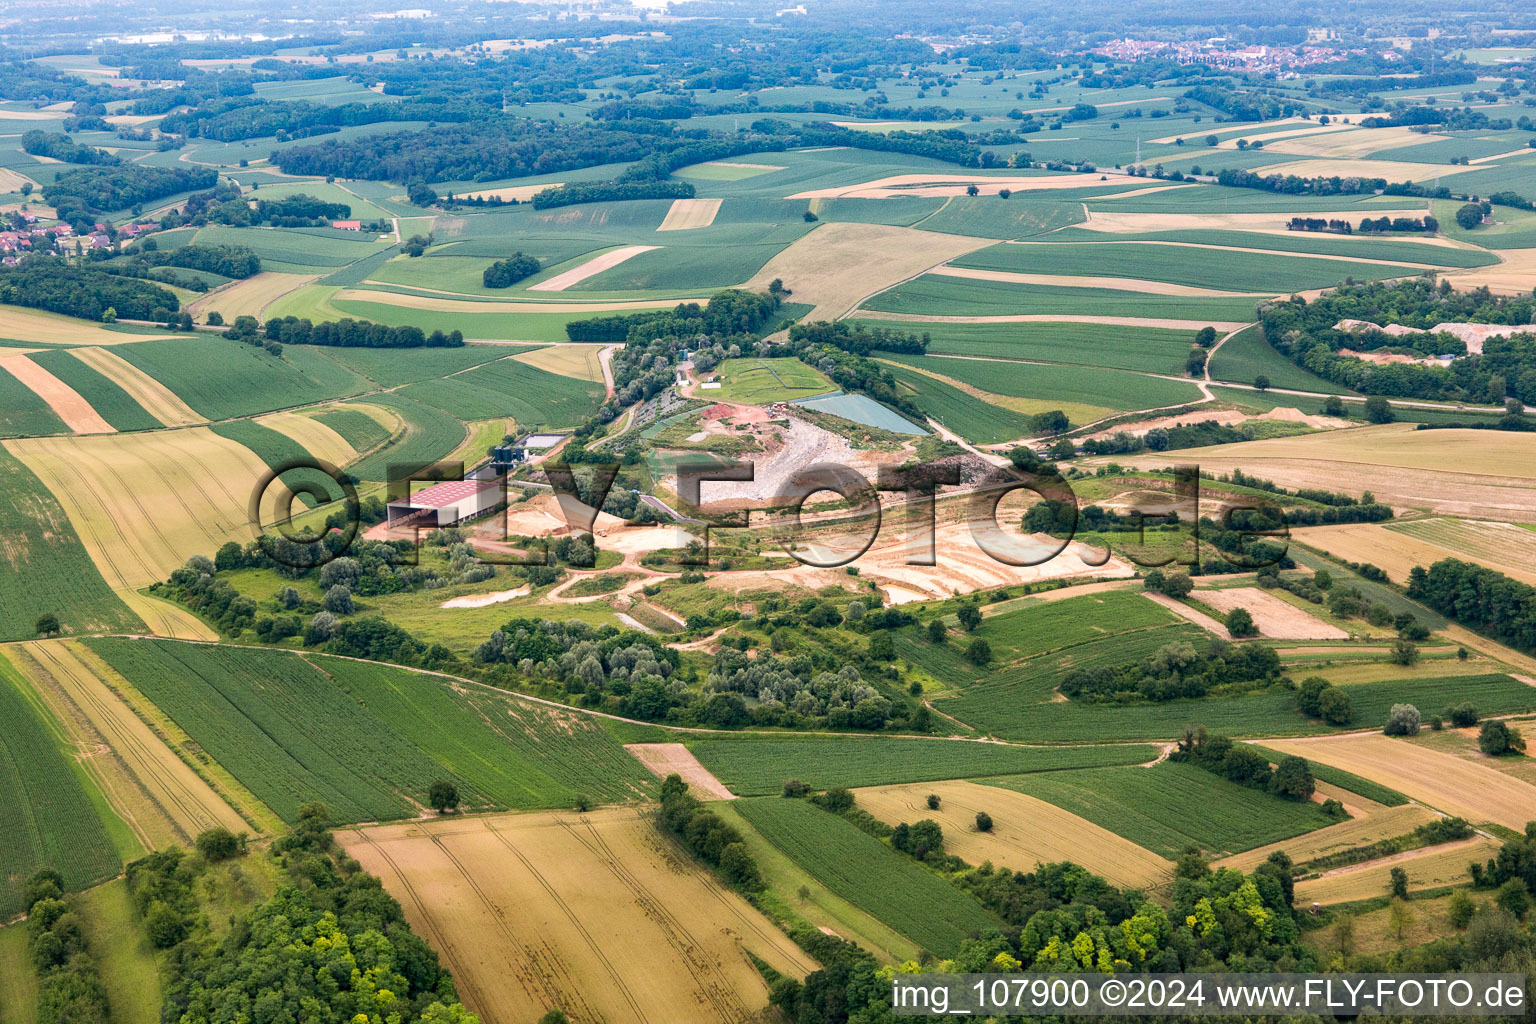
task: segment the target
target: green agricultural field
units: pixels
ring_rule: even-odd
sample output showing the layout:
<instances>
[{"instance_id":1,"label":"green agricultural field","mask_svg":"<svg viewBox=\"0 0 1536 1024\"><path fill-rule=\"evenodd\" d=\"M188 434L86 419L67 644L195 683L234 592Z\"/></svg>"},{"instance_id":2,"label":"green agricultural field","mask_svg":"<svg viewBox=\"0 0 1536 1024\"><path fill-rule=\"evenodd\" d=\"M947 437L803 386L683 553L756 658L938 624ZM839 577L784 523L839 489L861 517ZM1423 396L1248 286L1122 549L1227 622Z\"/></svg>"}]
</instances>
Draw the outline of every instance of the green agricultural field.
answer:
<instances>
[{"instance_id":1,"label":"green agricultural field","mask_svg":"<svg viewBox=\"0 0 1536 1024\"><path fill-rule=\"evenodd\" d=\"M475 339L544 342L562 342L567 340L566 324L574 320L585 320L601 314L589 312L446 312L357 299L330 300L327 304L342 317L367 320L393 326L417 326L426 331L441 329L446 332L459 329L466 338ZM658 308L672 304L659 302Z\"/></svg>"},{"instance_id":2,"label":"green agricultural field","mask_svg":"<svg viewBox=\"0 0 1536 1024\"><path fill-rule=\"evenodd\" d=\"M0 437L29 436L70 433L69 429L42 398L4 369L0 369Z\"/></svg>"},{"instance_id":3,"label":"green agricultural field","mask_svg":"<svg viewBox=\"0 0 1536 1024\"><path fill-rule=\"evenodd\" d=\"M1184 621L1136 591L1115 591L1054 601L1026 602L1016 610L984 618L980 626L970 633L953 630L944 643L931 644L922 630L904 629L896 632L897 655L947 685L958 686L998 683L1032 661L1049 658L1053 664L1073 665L1069 652L1083 645L1106 641L1110 636L1188 626ZM973 638L986 639L992 651L992 663L981 669L964 658L963 647ZM1035 699L1049 699L1049 686ZM1010 679L1010 689L1019 681Z\"/></svg>"},{"instance_id":4,"label":"green agricultural field","mask_svg":"<svg viewBox=\"0 0 1536 1024\"><path fill-rule=\"evenodd\" d=\"M1209 361L1210 376L1214 380L1252 383L1261 375L1267 377L1273 387L1331 394L1349 395L1353 392L1307 371L1271 347L1264 337L1262 327L1256 324L1241 331L1221 344Z\"/></svg>"},{"instance_id":5,"label":"green agricultural field","mask_svg":"<svg viewBox=\"0 0 1536 1024\"><path fill-rule=\"evenodd\" d=\"M200 229L194 240L196 244L242 246L253 250L262 260L263 270L305 274L324 273L373 254L380 246L374 235L323 228L280 229L259 227L208 226Z\"/></svg>"},{"instance_id":6,"label":"green agricultural field","mask_svg":"<svg viewBox=\"0 0 1536 1024\"><path fill-rule=\"evenodd\" d=\"M1134 767L1107 768L982 780L990 784L1045 800L1165 857L1174 858L1187 846L1194 843L1211 855L1237 853L1332 824L1318 803L1291 801L1240 785L1192 765L1167 762L1150 768Z\"/></svg>"},{"instance_id":7,"label":"green agricultural field","mask_svg":"<svg viewBox=\"0 0 1536 1024\"><path fill-rule=\"evenodd\" d=\"M210 429L215 433L247 448L255 454L271 469L279 471L290 470L281 477L291 487L297 487L301 481L311 481L320 487L323 494L339 497L335 484L316 470L290 469L300 464L312 462L313 456L299 442L280 432L248 419L240 419L212 425ZM297 496L305 507L313 507L316 503L315 496L301 491Z\"/></svg>"},{"instance_id":8,"label":"green agricultural field","mask_svg":"<svg viewBox=\"0 0 1536 1024\"><path fill-rule=\"evenodd\" d=\"M1381 198L1370 194L1361 196L1315 195L1291 195L1210 184L1192 186L1114 199L1087 200L1090 208L1126 212L1232 212L1274 212L1285 216L1305 214L1310 211L1338 211L1359 206L1362 217L1372 211L1372 201ZM1394 209L1419 209L1426 205L1424 200L1402 197L1387 197ZM1237 166L1239 154L1223 152L1214 160L1222 166ZM1283 154L1266 154L1260 151L1261 163L1278 163L1289 159ZM1284 227L1284 220L1277 220L1276 227ZM1212 160L1206 158L1201 164L1210 164Z\"/></svg>"},{"instance_id":9,"label":"green agricultural field","mask_svg":"<svg viewBox=\"0 0 1536 1024\"><path fill-rule=\"evenodd\" d=\"M792 401L838 390L836 385L822 373L793 357L774 358L742 358L725 360L715 371L723 385L718 389L700 390L698 395L713 400L759 405Z\"/></svg>"},{"instance_id":10,"label":"green agricultural field","mask_svg":"<svg viewBox=\"0 0 1536 1024\"><path fill-rule=\"evenodd\" d=\"M248 195L252 199L271 201L295 195L307 195L328 203L341 203L351 207L348 216L335 219L356 219L364 221L388 220L392 214L338 184L319 181L281 182L273 184L262 184ZM376 235L366 232L356 233L358 240L373 240ZM377 94L370 94L377 100Z\"/></svg>"},{"instance_id":11,"label":"green agricultural field","mask_svg":"<svg viewBox=\"0 0 1536 1024\"><path fill-rule=\"evenodd\" d=\"M79 894L73 902L85 932L92 958L96 960L115 1024L155 1024L159 1021L163 995L160 976L155 960L155 952L129 894L125 879L117 879Z\"/></svg>"},{"instance_id":12,"label":"green agricultural field","mask_svg":"<svg viewBox=\"0 0 1536 1024\"><path fill-rule=\"evenodd\" d=\"M321 659L315 665L289 652L160 642L91 640L92 648L143 691L201 747L288 822L303 803L320 799L340 822L413 817L433 780L455 780L466 807L565 807L582 791L600 799L631 799L641 794L646 774L600 727L488 694L477 700L461 700L444 680L378 664Z\"/></svg>"},{"instance_id":13,"label":"green agricultural field","mask_svg":"<svg viewBox=\"0 0 1536 1024\"><path fill-rule=\"evenodd\" d=\"M483 283L484 270L497 260L521 252L539 259L546 269L604 247L590 240L536 238L502 241L493 253L484 252L486 246L470 242L451 243L434 249L420 258L399 256L377 266L369 276L371 282L427 291L445 291L480 297L501 298L525 292L527 285L541 279L538 274L509 289L487 289Z\"/></svg>"},{"instance_id":14,"label":"green agricultural field","mask_svg":"<svg viewBox=\"0 0 1536 1024\"><path fill-rule=\"evenodd\" d=\"M321 348L308 346L286 345L281 356L272 356L259 347L232 340L200 335L118 346L113 351L171 389L199 414L214 420L250 415L353 395L369 389L368 382L331 359Z\"/></svg>"},{"instance_id":15,"label":"green agricultural field","mask_svg":"<svg viewBox=\"0 0 1536 1024\"><path fill-rule=\"evenodd\" d=\"M1037 198L1026 193L1019 193L1008 199L992 195L950 198L931 216L913 225L924 230L984 238L1012 239L1035 236L1082 222L1085 218L1083 205L1054 190Z\"/></svg>"},{"instance_id":16,"label":"green agricultural field","mask_svg":"<svg viewBox=\"0 0 1536 1024\"><path fill-rule=\"evenodd\" d=\"M0 929L0 991L6 994L0 1002L0 1024L36 1024L38 978L30 956L27 926L23 921Z\"/></svg>"},{"instance_id":17,"label":"green agricultural field","mask_svg":"<svg viewBox=\"0 0 1536 1024\"><path fill-rule=\"evenodd\" d=\"M3 533L5 557L0 558L0 642L32 639L37 618L46 613L57 614L66 633L143 631L147 627L109 587L80 540L62 507L36 476L7 450L0 446L0 529Z\"/></svg>"},{"instance_id":18,"label":"green agricultural field","mask_svg":"<svg viewBox=\"0 0 1536 1024\"><path fill-rule=\"evenodd\" d=\"M405 430L383 448L372 452L349 468L349 472L366 481L384 481L390 479L390 466L421 466L444 458L457 449L467 438L468 429L463 422L438 409L395 393L381 393L368 396L366 402L371 405L386 407L399 413L405 421Z\"/></svg>"},{"instance_id":19,"label":"green agricultural field","mask_svg":"<svg viewBox=\"0 0 1536 1024\"><path fill-rule=\"evenodd\" d=\"M564 427L575 426L595 412L604 395L601 384L557 375L508 357L483 364L467 371L443 378L409 385L399 392L404 397L434 406L462 419L485 419L502 416L513 416L520 426Z\"/></svg>"},{"instance_id":20,"label":"green agricultural field","mask_svg":"<svg viewBox=\"0 0 1536 1024\"><path fill-rule=\"evenodd\" d=\"M1035 315L1087 315L1177 319L1211 322L1249 322L1255 319L1255 299L1247 297L1223 298L1152 295L1115 289L1020 284L928 274L902 284L865 301L861 309L866 313L882 312L927 315L992 316Z\"/></svg>"},{"instance_id":21,"label":"green agricultural field","mask_svg":"<svg viewBox=\"0 0 1536 1024\"><path fill-rule=\"evenodd\" d=\"M579 793L603 803L645 798L652 790L655 778L590 716L558 711L487 688L455 687L446 680L395 667L322 657L315 660L324 673L395 731L423 749L501 807L520 808L570 807Z\"/></svg>"},{"instance_id":22,"label":"green agricultural field","mask_svg":"<svg viewBox=\"0 0 1536 1024\"><path fill-rule=\"evenodd\" d=\"M78 392L106 421L119 431L130 431L160 428L162 424L135 401L117 384L88 365L66 349L33 352L28 357Z\"/></svg>"},{"instance_id":23,"label":"green agricultural field","mask_svg":"<svg viewBox=\"0 0 1536 1024\"><path fill-rule=\"evenodd\" d=\"M987 392L1012 397L1036 399L1048 404L1053 400L1090 404L1124 410L1167 407L1198 401L1202 396L1194 382L1155 377L1124 371L1096 368L1037 364L1007 360L892 354L880 357L886 360L936 373ZM898 378L908 383L912 379L898 372Z\"/></svg>"},{"instance_id":24,"label":"green agricultural field","mask_svg":"<svg viewBox=\"0 0 1536 1024\"><path fill-rule=\"evenodd\" d=\"M1076 364L1175 375L1182 374L1195 331L1116 325L1066 322L1054 323L1026 322L976 323L884 321L859 318L870 326L929 335L929 354L965 355Z\"/></svg>"},{"instance_id":25,"label":"green agricultural field","mask_svg":"<svg viewBox=\"0 0 1536 1024\"><path fill-rule=\"evenodd\" d=\"M1321 254L1460 268L1480 267L1497 262L1497 257L1477 249L1466 249L1415 241L1413 235L1345 235L1303 231L1276 233L1229 230L1195 230L1107 234L1084 229L1069 229L1050 234L1048 241L1097 243L1145 241L1245 248L1287 253ZM1370 212L1362 210L1362 218Z\"/></svg>"},{"instance_id":26,"label":"green agricultural field","mask_svg":"<svg viewBox=\"0 0 1536 1024\"><path fill-rule=\"evenodd\" d=\"M687 746L731 791L746 795L777 794L786 779L797 778L817 788L840 786L856 787L1057 770L1067 768L1144 763L1156 756L1155 748L1139 744L1073 747L1020 747L955 740L861 737L743 737L690 739Z\"/></svg>"},{"instance_id":27,"label":"green agricultural field","mask_svg":"<svg viewBox=\"0 0 1536 1024\"><path fill-rule=\"evenodd\" d=\"M368 451L390 439L390 432L371 416L359 410L336 405L314 414L314 418L332 429L339 435L356 451L360 453Z\"/></svg>"},{"instance_id":28,"label":"green agricultural field","mask_svg":"<svg viewBox=\"0 0 1536 1024\"><path fill-rule=\"evenodd\" d=\"M1346 771L1313 761L1309 761L1311 773L1319 781L1339 787L1364 798L1389 806L1400 806L1410 802L1406 796L1390 788ZM1255 749L1266 755L1277 765L1284 755L1261 746L1255 746Z\"/></svg>"},{"instance_id":29,"label":"green agricultural field","mask_svg":"<svg viewBox=\"0 0 1536 1024\"><path fill-rule=\"evenodd\" d=\"M975 443L986 444L997 443L1031 435L1033 431L1030 416L1026 413L993 405L946 382L913 370L893 366L891 373L903 391L926 416ZM1039 411L1061 407L1042 402Z\"/></svg>"},{"instance_id":30,"label":"green agricultural field","mask_svg":"<svg viewBox=\"0 0 1536 1024\"><path fill-rule=\"evenodd\" d=\"M324 355L381 388L397 388L407 384L444 377L505 357L510 352L527 352L541 346L520 347L513 349L484 345L467 345L463 347L406 349L334 348L324 349Z\"/></svg>"},{"instance_id":31,"label":"green agricultural field","mask_svg":"<svg viewBox=\"0 0 1536 1024\"><path fill-rule=\"evenodd\" d=\"M1173 740L1188 726L1204 724L1213 732L1242 736L1293 736L1330 733L1336 728L1302 715L1295 707L1295 694L1282 686L1237 696L1129 704L1084 704L1076 701L1006 704L986 686L976 686L953 698L935 698L936 708L990 734L1021 741L1098 742L1110 740ZM1418 678L1348 685L1355 714L1353 727L1376 727L1385 722L1391 704L1406 702L1432 711L1470 699L1484 716L1536 711L1536 690L1501 674L1462 677ZM1151 654L1155 648L1137 651L1122 645L1121 655L1105 648L1102 663L1111 664ZM1148 634L1132 634L1134 640Z\"/></svg>"},{"instance_id":32,"label":"green agricultural field","mask_svg":"<svg viewBox=\"0 0 1536 1024\"><path fill-rule=\"evenodd\" d=\"M122 863L91 795L86 792L83 771L77 771L55 741L50 727L38 716L44 713L23 695L24 682L10 663L0 656L0 735L0 814L0 919L9 919L25 909L21 905L24 882L42 866L59 870L69 890L78 889L116 874Z\"/></svg>"},{"instance_id":33,"label":"green agricultural field","mask_svg":"<svg viewBox=\"0 0 1536 1024\"><path fill-rule=\"evenodd\" d=\"M941 957L953 956L970 933L998 928L998 920L969 895L915 860L892 849L844 819L824 811L806 801L773 798L738 801L733 808L775 846L834 893Z\"/></svg>"},{"instance_id":34,"label":"green agricultural field","mask_svg":"<svg viewBox=\"0 0 1536 1024\"><path fill-rule=\"evenodd\" d=\"M692 292L702 289L721 289L735 286L749 279L772 258L785 248L784 242L734 246L692 245L671 245L641 253L572 287L569 292L674 291Z\"/></svg>"},{"instance_id":35,"label":"green agricultural field","mask_svg":"<svg viewBox=\"0 0 1536 1024\"><path fill-rule=\"evenodd\" d=\"M1418 268L1271 253L1255 253L1133 242L1107 241L1087 244L1069 243L1000 244L954 259L954 266L1016 273L1118 277L1232 291L1280 294L1303 289L1335 286L1347 278L1370 280L1412 276Z\"/></svg>"},{"instance_id":36,"label":"green agricultural field","mask_svg":"<svg viewBox=\"0 0 1536 1024\"><path fill-rule=\"evenodd\" d=\"M901 196L892 198L822 198L809 201L811 210L823 221L867 223L900 226L912 226L937 212L946 203L945 199L910 196Z\"/></svg>"}]
</instances>

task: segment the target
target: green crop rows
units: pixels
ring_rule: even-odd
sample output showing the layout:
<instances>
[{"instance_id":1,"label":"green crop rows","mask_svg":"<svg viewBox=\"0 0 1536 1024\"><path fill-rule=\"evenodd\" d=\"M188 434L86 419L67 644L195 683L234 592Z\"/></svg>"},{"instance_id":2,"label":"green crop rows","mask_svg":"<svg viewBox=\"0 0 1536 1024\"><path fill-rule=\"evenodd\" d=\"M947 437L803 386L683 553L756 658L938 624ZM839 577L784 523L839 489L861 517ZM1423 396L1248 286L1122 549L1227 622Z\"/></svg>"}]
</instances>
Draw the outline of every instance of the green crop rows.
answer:
<instances>
[{"instance_id":1,"label":"green crop rows","mask_svg":"<svg viewBox=\"0 0 1536 1024\"><path fill-rule=\"evenodd\" d=\"M342 407L335 407L314 414L315 419L329 427L344 439L355 451L365 452L381 444L390 437L390 432L374 418L359 410Z\"/></svg>"},{"instance_id":2,"label":"green crop rows","mask_svg":"<svg viewBox=\"0 0 1536 1024\"><path fill-rule=\"evenodd\" d=\"M118 346L117 353L172 390L201 415L216 420L267 412L366 391L368 383L314 347L285 346L281 356L272 356L259 347L235 341L201 335Z\"/></svg>"},{"instance_id":3,"label":"green crop rows","mask_svg":"<svg viewBox=\"0 0 1536 1024\"><path fill-rule=\"evenodd\" d=\"M480 419L510 415L522 426L574 426L596 411L603 392L600 384L554 374L511 358L503 358L445 378L411 385L401 390L402 396L432 405L462 419Z\"/></svg>"},{"instance_id":4,"label":"green crop rows","mask_svg":"<svg viewBox=\"0 0 1536 1024\"><path fill-rule=\"evenodd\" d=\"M1237 853L1332 824L1319 805L1309 801L1291 801L1240 785L1192 765L1167 762L1151 768L1121 767L986 780L990 784L1011 789L1049 802L1170 859L1192 842L1211 854Z\"/></svg>"},{"instance_id":5,"label":"green crop rows","mask_svg":"<svg viewBox=\"0 0 1536 1024\"><path fill-rule=\"evenodd\" d=\"M80 888L116 874L121 863L108 834L78 776L18 687L25 686L8 662L0 657L0 772L0 866L0 921L23 911L22 891L27 879L42 866L59 870L69 888Z\"/></svg>"},{"instance_id":6,"label":"green crop rows","mask_svg":"<svg viewBox=\"0 0 1536 1024\"><path fill-rule=\"evenodd\" d=\"M1155 295L1117 289L1024 284L1003 281L977 280L929 274L900 285L865 301L862 307L868 314L881 312L930 315L1090 315L1167 318L1200 321L1231 321L1252 322L1255 318L1255 299L1248 297L1194 297Z\"/></svg>"},{"instance_id":7,"label":"green crop rows","mask_svg":"<svg viewBox=\"0 0 1536 1024\"><path fill-rule=\"evenodd\" d=\"M872 319L865 321L872 326L930 335L929 353L1034 360L1181 375L1195 332L1130 326L1063 322L968 323L879 321Z\"/></svg>"},{"instance_id":8,"label":"green crop rows","mask_svg":"<svg viewBox=\"0 0 1536 1024\"><path fill-rule=\"evenodd\" d=\"M834 893L942 957L955 955L962 941L975 931L988 931L999 924L974 898L906 855L897 852L845 820L804 801L774 798L737 801L734 808L775 846Z\"/></svg>"},{"instance_id":9,"label":"green crop rows","mask_svg":"<svg viewBox=\"0 0 1536 1024\"><path fill-rule=\"evenodd\" d=\"M463 423L439 409L411 400L398 393L382 393L366 397L367 404L387 407L401 414L406 423L405 431L397 440L378 451L372 453L350 468L351 472L362 480L381 481L389 479L391 465L420 466L443 458L455 450L465 439L466 429Z\"/></svg>"},{"instance_id":10,"label":"green crop rows","mask_svg":"<svg viewBox=\"0 0 1536 1024\"><path fill-rule=\"evenodd\" d=\"M28 357L75 390L110 424L119 431L131 431L160 428L162 424L126 393L121 387L67 350L58 349L31 353Z\"/></svg>"},{"instance_id":11,"label":"green crop rows","mask_svg":"<svg viewBox=\"0 0 1536 1024\"><path fill-rule=\"evenodd\" d=\"M8 372L0 368L0 437L28 436L69 433L68 428L43 399Z\"/></svg>"},{"instance_id":12,"label":"green crop rows","mask_svg":"<svg viewBox=\"0 0 1536 1024\"><path fill-rule=\"evenodd\" d=\"M1155 748L1140 744L1031 748L961 741L898 738L818 737L787 736L766 738L694 739L687 744L696 757L733 792L746 795L779 793L786 779L797 778L817 788L865 786L1059 770L1069 768L1142 763L1156 756Z\"/></svg>"}]
</instances>

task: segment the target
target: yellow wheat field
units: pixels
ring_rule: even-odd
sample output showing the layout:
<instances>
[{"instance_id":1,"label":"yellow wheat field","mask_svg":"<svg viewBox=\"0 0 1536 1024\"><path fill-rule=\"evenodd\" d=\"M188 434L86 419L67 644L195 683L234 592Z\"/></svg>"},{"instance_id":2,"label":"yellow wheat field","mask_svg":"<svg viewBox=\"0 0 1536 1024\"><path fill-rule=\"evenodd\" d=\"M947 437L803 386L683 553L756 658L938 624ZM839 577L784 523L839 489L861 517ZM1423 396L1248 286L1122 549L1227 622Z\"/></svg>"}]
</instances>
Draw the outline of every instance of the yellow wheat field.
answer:
<instances>
[{"instance_id":1,"label":"yellow wheat field","mask_svg":"<svg viewBox=\"0 0 1536 1024\"><path fill-rule=\"evenodd\" d=\"M743 287L763 291L776 277L794 292L796 302L813 303L817 307L805 316L808 320L836 319L855 309L864 299L937 266L992 243L988 240L881 225L838 222L823 222L769 260Z\"/></svg>"},{"instance_id":2,"label":"yellow wheat field","mask_svg":"<svg viewBox=\"0 0 1536 1024\"><path fill-rule=\"evenodd\" d=\"M523 301L481 301L358 289L341 289L332 298L336 301L356 301L385 304L405 308L458 313L588 313L670 308L677 303L651 300L585 301L564 302L551 299Z\"/></svg>"},{"instance_id":3,"label":"yellow wheat field","mask_svg":"<svg viewBox=\"0 0 1536 1024\"><path fill-rule=\"evenodd\" d=\"M722 203L721 198L711 199L680 199L674 200L663 222L658 226L657 231L670 231L687 230L708 227L715 220Z\"/></svg>"},{"instance_id":4,"label":"yellow wheat field","mask_svg":"<svg viewBox=\"0 0 1536 1024\"><path fill-rule=\"evenodd\" d=\"M51 640L18 644L17 664L49 702L81 748L80 760L103 784L102 789L148 849L179 843L186 844L209 827L222 826L237 833L252 827L180 757L120 698L127 682L83 645L75 641Z\"/></svg>"},{"instance_id":5,"label":"yellow wheat field","mask_svg":"<svg viewBox=\"0 0 1536 1024\"><path fill-rule=\"evenodd\" d=\"M1298 906L1313 902L1329 904L1355 901L1388 895L1391 890L1391 869L1400 867L1407 873L1409 891L1416 891L1466 883L1469 879L1468 863L1485 861L1496 853L1500 845L1497 841L1479 837L1468 840L1429 848L1340 869L1317 878L1297 882L1294 895Z\"/></svg>"},{"instance_id":6,"label":"yellow wheat field","mask_svg":"<svg viewBox=\"0 0 1536 1024\"><path fill-rule=\"evenodd\" d=\"M1474 824L1491 822L1522 831L1527 822L1536 820L1536 787L1476 761L1433 750L1405 740L1377 734L1350 734L1330 737L1266 741L1266 747L1336 767L1390 787L1447 814L1463 817Z\"/></svg>"},{"instance_id":7,"label":"yellow wheat field","mask_svg":"<svg viewBox=\"0 0 1536 1024\"><path fill-rule=\"evenodd\" d=\"M964 781L951 781L878 787L856 790L857 805L890 825L930 818L943 827L946 850L973 864L986 861L1018 871L1031 871L1036 864L1070 860L1120 886L1146 888L1171 881L1172 863L1125 839L1054 805L1011 790ZM984 833L975 830L976 814L983 810L994 817L993 831ZM940 796L940 808L932 811L925 804L928 793Z\"/></svg>"},{"instance_id":8,"label":"yellow wheat field","mask_svg":"<svg viewBox=\"0 0 1536 1024\"><path fill-rule=\"evenodd\" d=\"M1230 867L1249 873L1277 850L1285 852L1298 864L1355 847L1365 846L1380 840L1409 833L1417 826L1437 819L1438 815L1421 805L1410 803L1395 807L1384 807L1363 816L1225 858L1214 863L1218 867Z\"/></svg>"},{"instance_id":9,"label":"yellow wheat field","mask_svg":"<svg viewBox=\"0 0 1536 1024\"><path fill-rule=\"evenodd\" d=\"M146 335L111 331L102 326L82 320L14 306L0 306L0 336L16 340L56 344L112 345L137 342L174 336L169 334Z\"/></svg>"},{"instance_id":10,"label":"yellow wheat field","mask_svg":"<svg viewBox=\"0 0 1536 1024\"><path fill-rule=\"evenodd\" d=\"M303 413L279 412L257 418L255 422L290 437L313 456L339 467L345 466L359 454L341 435L321 421Z\"/></svg>"},{"instance_id":11,"label":"yellow wheat field","mask_svg":"<svg viewBox=\"0 0 1536 1024\"><path fill-rule=\"evenodd\" d=\"M611 807L585 814L555 812L444 820L339 831L340 844L399 899L413 928L444 957L465 1003L488 1024L525 1024L560 1006L575 1022L618 1021L657 1024L720 1024L761 1020L769 987L748 957L749 950L780 972L800 978L816 967L773 923L695 864L659 831L648 810Z\"/></svg>"},{"instance_id":12,"label":"yellow wheat field","mask_svg":"<svg viewBox=\"0 0 1536 1024\"><path fill-rule=\"evenodd\" d=\"M598 354L604 346L595 344L564 344L538 348L511 357L516 360L556 374L593 382L602 382L604 378Z\"/></svg>"},{"instance_id":13,"label":"yellow wheat field","mask_svg":"<svg viewBox=\"0 0 1536 1024\"><path fill-rule=\"evenodd\" d=\"M1524 582L1536 585L1536 574L1524 560L1491 558L1489 552L1499 550L1496 545L1476 553L1434 543L1429 540L1372 524L1351 524L1300 529L1292 532L1295 539L1346 560L1372 563L1384 569L1393 580L1405 580L1414 566L1428 566L1439 559L1454 558L1477 562ZM1535 540L1536 536L1518 527L1496 524ZM1404 524L1455 522L1451 520L1424 520Z\"/></svg>"},{"instance_id":14,"label":"yellow wheat field","mask_svg":"<svg viewBox=\"0 0 1536 1024\"><path fill-rule=\"evenodd\" d=\"M44 401L70 431L79 434L114 433L115 429L91 406L87 400L66 383L24 354L0 355L0 370L8 373Z\"/></svg>"},{"instance_id":15,"label":"yellow wheat field","mask_svg":"<svg viewBox=\"0 0 1536 1024\"><path fill-rule=\"evenodd\" d=\"M200 297L188 306L188 311L200 316L210 311L218 311L227 323L232 323L236 316L248 315L260 318L264 309L279 298L317 280L320 275L306 275L265 271L250 277L227 284Z\"/></svg>"},{"instance_id":16,"label":"yellow wheat field","mask_svg":"<svg viewBox=\"0 0 1536 1024\"><path fill-rule=\"evenodd\" d=\"M114 352L98 347L85 347L70 350L73 355L114 382L153 416L169 427L189 426L207 421L165 385Z\"/></svg>"},{"instance_id":17,"label":"yellow wheat field","mask_svg":"<svg viewBox=\"0 0 1536 1024\"><path fill-rule=\"evenodd\" d=\"M6 442L7 448L30 468L58 499L107 582L116 589L137 589L164 578L193 554L211 555L225 541L245 542L254 536L247 509L252 489L266 472L266 465L250 450L203 427L128 435L21 439Z\"/></svg>"}]
</instances>

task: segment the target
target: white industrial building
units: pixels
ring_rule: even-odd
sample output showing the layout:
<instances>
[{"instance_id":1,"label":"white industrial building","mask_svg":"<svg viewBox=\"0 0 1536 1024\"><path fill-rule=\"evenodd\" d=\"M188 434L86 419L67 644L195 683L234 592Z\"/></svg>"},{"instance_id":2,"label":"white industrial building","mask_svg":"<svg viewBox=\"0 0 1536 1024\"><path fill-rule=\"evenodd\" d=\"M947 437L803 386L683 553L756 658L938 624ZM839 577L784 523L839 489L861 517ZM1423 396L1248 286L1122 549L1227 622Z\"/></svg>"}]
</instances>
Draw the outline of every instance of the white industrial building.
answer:
<instances>
[{"instance_id":1,"label":"white industrial building","mask_svg":"<svg viewBox=\"0 0 1536 1024\"><path fill-rule=\"evenodd\" d=\"M402 525L449 526L477 516L505 500L504 477L494 475L481 479L470 479L437 483L405 498L387 502L387 519L390 527Z\"/></svg>"}]
</instances>

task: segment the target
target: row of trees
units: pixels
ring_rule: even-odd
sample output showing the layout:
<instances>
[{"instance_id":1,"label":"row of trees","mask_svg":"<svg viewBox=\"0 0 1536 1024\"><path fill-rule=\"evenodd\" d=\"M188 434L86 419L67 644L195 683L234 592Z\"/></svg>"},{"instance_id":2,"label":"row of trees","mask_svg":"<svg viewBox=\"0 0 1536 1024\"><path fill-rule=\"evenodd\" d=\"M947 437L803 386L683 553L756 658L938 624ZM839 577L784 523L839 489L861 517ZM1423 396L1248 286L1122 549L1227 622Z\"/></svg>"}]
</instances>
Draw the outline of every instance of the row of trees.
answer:
<instances>
[{"instance_id":1,"label":"row of trees","mask_svg":"<svg viewBox=\"0 0 1536 1024\"><path fill-rule=\"evenodd\" d=\"M346 318L336 321L326 321L316 324L305 318L289 316L271 318L265 325L265 335L268 340L284 344L312 345L338 347L377 348L462 347L464 343L462 332L456 329L446 333L437 328L429 334L418 327L409 325L396 327Z\"/></svg>"},{"instance_id":2,"label":"row of trees","mask_svg":"<svg viewBox=\"0 0 1536 1024\"><path fill-rule=\"evenodd\" d=\"M509 287L539 272L541 268L540 262L537 258L518 251L511 257L494 262L483 271L482 282L484 287L499 289Z\"/></svg>"},{"instance_id":3,"label":"row of trees","mask_svg":"<svg viewBox=\"0 0 1536 1024\"><path fill-rule=\"evenodd\" d=\"M1536 653L1536 588L1487 567L1451 558L1434 562L1427 570L1417 566L1410 571L1407 590L1409 595L1448 617L1526 653Z\"/></svg>"},{"instance_id":4,"label":"row of trees","mask_svg":"<svg viewBox=\"0 0 1536 1024\"><path fill-rule=\"evenodd\" d=\"M829 345L862 357L873 351L881 351L924 355L930 343L929 332L919 334L882 327L869 327L857 321L837 320L794 324L790 329L790 341L792 345Z\"/></svg>"},{"instance_id":5,"label":"row of trees","mask_svg":"<svg viewBox=\"0 0 1536 1024\"><path fill-rule=\"evenodd\" d=\"M111 1018L107 993L90 950L83 923L63 889L63 877L56 871L45 868L34 874L26 883L23 902L27 907L27 934L30 959L39 979L36 1013L37 1024L103 1024Z\"/></svg>"}]
</instances>

